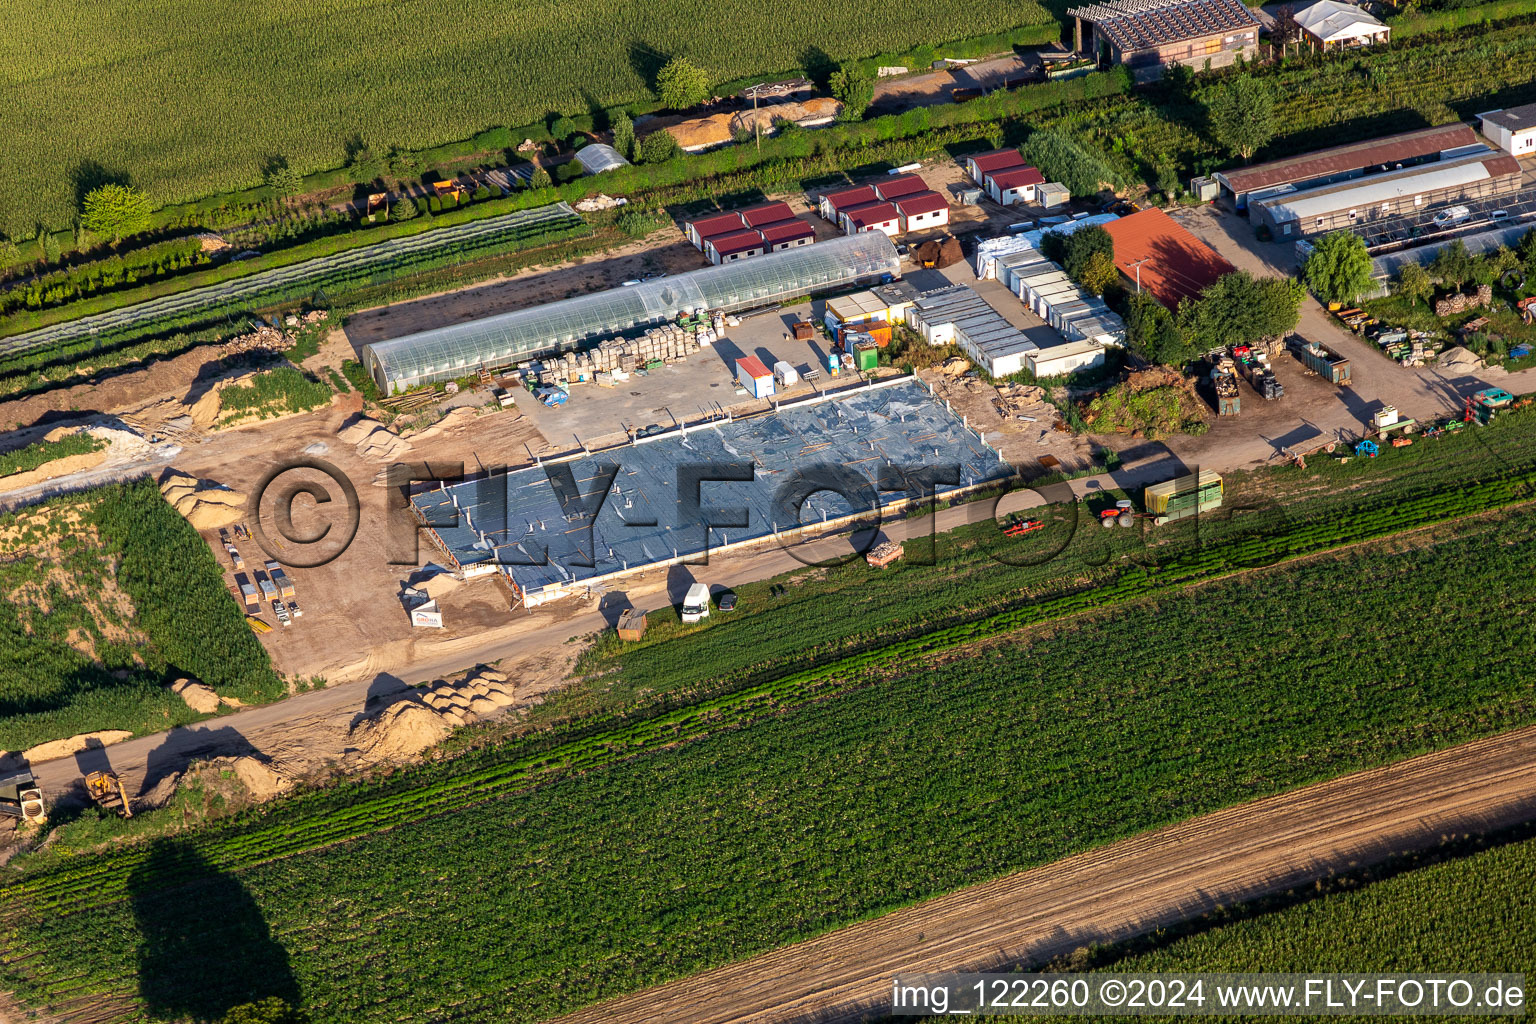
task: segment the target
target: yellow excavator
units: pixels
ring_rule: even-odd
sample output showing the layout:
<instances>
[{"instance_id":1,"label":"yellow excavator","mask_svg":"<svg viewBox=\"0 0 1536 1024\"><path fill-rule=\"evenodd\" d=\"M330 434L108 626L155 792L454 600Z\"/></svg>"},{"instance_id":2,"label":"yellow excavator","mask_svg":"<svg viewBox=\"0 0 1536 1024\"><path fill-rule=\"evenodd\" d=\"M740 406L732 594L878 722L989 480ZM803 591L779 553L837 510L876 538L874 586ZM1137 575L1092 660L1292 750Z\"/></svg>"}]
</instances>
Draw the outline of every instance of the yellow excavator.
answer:
<instances>
[{"instance_id":1,"label":"yellow excavator","mask_svg":"<svg viewBox=\"0 0 1536 1024\"><path fill-rule=\"evenodd\" d=\"M104 809L120 808L125 818L131 818L133 814L121 780L115 773L108 771L93 771L85 777L87 791L92 799Z\"/></svg>"}]
</instances>

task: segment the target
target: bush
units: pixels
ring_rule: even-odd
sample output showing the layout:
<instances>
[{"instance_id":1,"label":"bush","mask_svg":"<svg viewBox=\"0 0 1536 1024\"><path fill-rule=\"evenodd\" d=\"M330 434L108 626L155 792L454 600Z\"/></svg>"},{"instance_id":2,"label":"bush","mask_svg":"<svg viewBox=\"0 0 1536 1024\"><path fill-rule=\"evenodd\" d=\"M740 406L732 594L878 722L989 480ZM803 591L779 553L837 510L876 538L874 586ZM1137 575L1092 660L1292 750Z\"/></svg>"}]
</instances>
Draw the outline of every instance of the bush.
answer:
<instances>
[{"instance_id":1,"label":"bush","mask_svg":"<svg viewBox=\"0 0 1536 1024\"><path fill-rule=\"evenodd\" d=\"M473 192L473 199L476 201L481 201L491 197L491 190L486 186L482 184Z\"/></svg>"},{"instance_id":2,"label":"bush","mask_svg":"<svg viewBox=\"0 0 1536 1024\"><path fill-rule=\"evenodd\" d=\"M391 219L398 221L404 221L412 219L420 213L418 206L410 198L406 197L397 200L390 208Z\"/></svg>"},{"instance_id":3,"label":"bush","mask_svg":"<svg viewBox=\"0 0 1536 1024\"><path fill-rule=\"evenodd\" d=\"M681 149L672 135L664 130L657 130L646 136L641 142L639 148L640 161L645 164L663 163L681 154Z\"/></svg>"},{"instance_id":4,"label":"bush","mask_svg":"<svg viewBox=\"0 0 1536 1024\"><path fill-rule=\"evenodd\" d=\"M556 166L554 174L555 182L562 184L572 181L583 176L584 169L580 162L575 160L570 160Z\"/></svg>"},{"instance_id":5,"label":"bush","mask_svg":"<svg viewBox=\"0 0 1536 1024\"><path fill-rule=\"evenodd\" d=\"M663 106L675 110L680 110L697 105L709 96L708 78L704 72L685 58L675 57L659 70L656 80L656 92Z\"/></svg>"},{"instance_id":6,"label":"bush","mask_svg":"<svg viewBox=\"0 0 1536 1024\"><path fill-rule=\"evenodd\" d=\"M439 196L433 195L428 198L428 208L431 213L437 213L442 211L442 201Z\"/></svg>"}]
</instances>

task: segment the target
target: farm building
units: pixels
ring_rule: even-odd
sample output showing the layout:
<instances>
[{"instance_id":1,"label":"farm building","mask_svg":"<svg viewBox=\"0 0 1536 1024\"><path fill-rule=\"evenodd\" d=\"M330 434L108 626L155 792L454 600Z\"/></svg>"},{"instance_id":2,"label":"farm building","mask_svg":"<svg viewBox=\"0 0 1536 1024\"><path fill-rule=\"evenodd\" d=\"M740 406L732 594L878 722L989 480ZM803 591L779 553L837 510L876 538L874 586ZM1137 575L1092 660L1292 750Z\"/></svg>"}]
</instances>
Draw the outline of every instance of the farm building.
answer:
<instances>
[{"instance_id":1,"label":"farm building","mask_svg":"<svg viewBox=\"0 0 1536 1024\"><path fill-rule=\"evenodd\" d=\"M1356 179L1249 201L1249 218L1257 225L1267 226L1277 238L1302 238L1427 211L1438 205L1511 193L1520 189L1521 167L1515 157L1485 148L1480 152L1367 176Z\"/></svg>"},{"instance_id":2,"label":"farm building","mask_svg":"<svg viewBox=\"0 0 1536 1024\"><path fill-rule=\"evenodd\" d=\"M1338 0L1319 0L1313 4L1297 12L1294 17L1304 40L1316 48L1325 51L1356 48L1387 42L1390 38L1390 28L1355 4L1338 2Z\"/></svg>"},{"instance_id":3,"label":"farm building","mask_svg":"<svg viewBox=\"0 0 1536 1024\"><path fill-rule=\"evenodd\" d=\"M823 218L841 227L840 213L855 207L881 201L873 186L861 186L825 193L818 199L818 211Z\"/></svg>"},{"instance_id":4,"label":"farm building","mask_svg":"<svg viewBox=\"0 0 1536 1024\"><path fill-rule=\"evenodd\" d=\"M1149 76L1160 74L1162 66L1180 63L1196 69L1225 67L1240 57L1251 60L1256 52L1260 22L1241 0L1114 0L1076 8L1067 12L1074 20L1074 49L1107 64L1120 64ZM1085 40L1084 24L1091 26L1091 36Z\"/></svg>"},{"instance_id":5,"label":"farm building","mask_svg":"<svg viewBox=\"0 0 1536 1024\"><path fill-rule=\"evenodd\" d=\"M901 217L894 203L872 202L843 210L840 214L840 221L846 234L852 235L869 232L881 232L889 236L901 234Z\"/></svg>"},{"instance_id":6,"label":"farm building","mask_svg":"<svg viewBox=\"0 0 1536 1024\"><path fill-rule=\"evenodd\" d=\"M954 343L982 370L992 376L1008 376L1026 368L1025 358L1040 348L968 285L956 285L919 295L907 313L907 321L932 347Z\"/></svg>"},{"instance_id":7,"label":"farm building","mask_svg":"<svg viewBox=\"0 0 1536 1024\"><path fill-rule=\"evenodd\" d=\"M1518 107L1494 111L1478 115L1482 125L1483 134L1505 152L1515 156L1529 156L1536 153L1536 102Z\"/></svg>"},{"instance_id":8,"label":"farm building","mask_svg":"<svg viewBox=\"0 0 1536 1024\"><path fill-rule=\"evenodd\" d=\"M898 212L900 232L904 234L943 226L949 222L949 205L942 195L930 190L896 199L893 204Z\"/></svg>"},{"instance_id":9,"label":"farm building","mask_svg":"<svg viewBox=\"0 0 1536 1024\"><path fill-rule=\"evenodd\" d=\"M1015 168L1028 166L1018 149L1003 149L965 157L965 164L967 172L976 184L985 187L987 175Z\"/></svg>"},{"instance_id":10,"label":"farm building","mask_svg":"<svg viewBox=\"0 0 1536 1024\"><path fill-rule=\"evenodd\" d=\"M909 173L890 177L873 185L879 199L886 201L893 201L903 198L932 191L923 178L916 174Z\"/></svg>"},{"instance_id":11,"label":"farm building","mask_svg":"<svg viewBox=\"0 0 1536 1024\"><path fill-rule=\"evenodd\" d=\"M910 500L903 491L878 490L883 465L924 465L938 448L944 462L959 466L959 483L940 494L939 498L1012 474L1012 468L919 381L906 376L841 395L815 397L761 416L725 421L649 438L617 450L492 476L416 495L410 500L413 513L450 568L465 576L499 573L522 603L533 606L580 593L597 584L661 566L697 560L706 552L779 542L792 543L804 527L833 526L876 508L900 514ZM705 481L699 493L704 509L740 510L745 527L705 528L699 515L681 510L676 496L680 468L710 463L746 463L756 468L753 481ZM825 489L812 494L798 507L781 505L784 483L805 464L805 451L814 444L817 462L840 467L868 488L846 498ZM578 509L552 485L547 468L568 467L579 487L588 492L605 465L619 464L608 496L595 514Z\"/></svg>"},{"instance_id":12,"label":"farm building","mask_svg":"<svg viewBox=\"0 0 1536 1024\"><path fill-rule=\"evenodd\" d=\"M1285 191L1294 191L1361 177L1370 174L1432 162L1473 150L1481 144L1470 125L1458 123L1388 136L1234 170L1216 172L1213 176L1239 210L1246 209L1248 201Z\"/></svg>"},{"instance_id":13,"label":"farm building","mask_svg":"<svg viewBox=\"0 0 1536 1024\"><path fill-rule=\"evenodd\" d=\"M1035 167L1022 166L990 173L986 177L985 187L993 200L1004 206L1032 202L1036 199L1037 189L1045 180L1042 174Z\"/></svg>"},{"instance_id":14,"label":"farm building","mask_svg":"<svg viewBox=\"0 0 1536 1024\"><path fill-rule=\"evenodd\" d=\"M613 146L602 143L589 143L576 152L575 157L587 175L594 175L631 165Z\"/></svg>"},{"instance_id":15,"label":"farm building","mask_svg":"<svg viewBox=\"0 0 1536 1024\"><path fill-rule=\"evenodd\" d=\"M879 235L864 234L770 253L754 259L710 267L459 324L436 328L365 345L362 360L383 393L471 374L481 367L502 368L542 355L579 348L610 337L634 335L692 310L735 312L771 305L784 299L872 284L900 276L900 261L893 242Z\"/></svg>"},{"instance_id":16,"label":"farm building","mask_svg":"<svg viewBox=\"0 0 1536 1024\"><path fill-rule=\"evenodd\" d=\"M705 242L712 237L736 233L747 228L762 228L772 224L784 223L796 219L793 211L785 202L771 202L708 216L689 222L685 226L685 233L692 244L703 252Z\"/></svg>"},{"instance_id":17,"label":"farm building","mask_svg":"<svg viewBox=\"0 0 1536 1024\"><path fill-rule=\"evenodd\" d=\"M799 218L767 224L760 229L767 252L776 252L813 243L815 239L814 227Z\"/></svg>"},{"instance_id":18,"label":"farm building","mask_svg":"<svg viewBox=\"0 0 1536 1024\"><path fill-rule=\"evenodd\" d=\"M706 240L705 251L711 262L717 265L764 254L767 248L760 230L741 229L729 234L719 235Z\"/></svg>"},{"instance_id":19,"label":"farm building","mask_svg":"<svg viewBox=\"0 0 1536 1024\"><path fill-rule=\"evenodd\" d=\"M1159 209L1151 208L1102 225L1113 239L1115 265L1128 280L1169 309L1176 309L1182 299L1195 297L1235 267Z\"/></svg>"}]
</instances>

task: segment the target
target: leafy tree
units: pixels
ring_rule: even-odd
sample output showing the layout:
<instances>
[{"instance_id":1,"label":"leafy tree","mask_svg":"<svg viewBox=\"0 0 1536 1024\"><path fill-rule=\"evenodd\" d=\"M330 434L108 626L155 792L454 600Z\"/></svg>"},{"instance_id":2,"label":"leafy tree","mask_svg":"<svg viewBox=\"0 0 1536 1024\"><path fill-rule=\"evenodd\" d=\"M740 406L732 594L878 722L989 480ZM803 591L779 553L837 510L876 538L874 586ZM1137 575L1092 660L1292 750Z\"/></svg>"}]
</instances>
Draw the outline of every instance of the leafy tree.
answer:
<instances>
[{"instance_id":1,"label":"leafy tree","mask_svg":"<svg viewBox=\"0 0 1536 1024\"><path fill-rule=\"evenodd\" d=\"M1079 272L1077 279L1082 286L1094 294L1102 295L1118 281L1119 273L1112 256L1104 251L1095 251L1089 255Z\"/></svg>"},{"instance_id":2,"label":"leafy tree","mask_svg":"<svg viewBox=\"0 0 1536 1024\"><path fill-rule=\"evenodd\" d=\"M575 123L570 117L561 115L552 119L549 125L549 131L557 142L567 142L577 131Z\"/></svg>"},{"instance_id":3,"label":"leafy tree","mask_svg":"<svg viewBox=\"0 0 1536 1024\"><path fill-rule=\"evenodd\" d=\"M413 152L396 148L392 148L387 158L386 164L390 174L397 178L406 178L418 168L418 162Z\"/></svg>"},{"instance_id":4,"label":"leafy tree","mask_svg":"<svg viewBox=\"0 0 1536 1024\"><path fill-rule=\"evenodd\" d=\"M663 129L652 132L641 141L639 148L639 154L642 163L651 164L665 162L680 154L680 147L671 134Z\"/></svg>"},{"instance_id":5,"label":"leafy tree","mask_svg":"<svg viewBox=\"0 0 1536 1024\"><path fill-rule=\"evenodd\" d=\"M386 169L386 161L366 146L353 151L348 162L349 177L355 184L367 184L382 178Z\"/></svg>"},{"instance_id":6,"label":"leafy tree","mask_svg":"<svg viewBox=\"0 0 1536 1024\"><path fill-rule=\"evenodd\" d=\"M840 120L852 122L862 120L865 112L874 98L874 81L864 71L860 63L851 61L843 64L830 76L829 87L832 95L844 104L838 116Z\"/></svg>"},{"instance_id":7,"label":"leafy tree","mask_svg":"<svg viewBox=\"0 0 1536 1024\"><path fill-rule=\"evenodd\" d=\"M1518 273L1522 267L1522 261L1517 252L1506 245L1501 245L1486 259L1490 269L1490 281L1496 281L1513 272Z\"/></svg>"},{"instance_id":8,"label":"leafy tree","mask_svg":"<svg viewBox=\"0 0 1536 1024\"><path fill-rule=\"evenodd\" d=\"M1318 240L1304 267L1304 278L1308 287L1326 302L1351 302L1373 288L1372 262L1364 240L1354 233L1346 231L1335 231Z\"/></svg>"},{"instance_id":9,"label":"leafy tree","mask_svg":"<svg viewBox=\"0 0 1536 1024\"><path fill-rule=\"evenodd\" d=\"M615 113L612 124L613 144L616 151L627 160L633 161L636 156L636 137L633 122L626 111L620 110Z\"/></svg>"},{"instance_id":10,"label":"leafy tree","mask_svg":"<svg viewBox=\"0 0 1536 1024\"><path fill-rule=\"evenodd\" d=\"M1462 241L1457 239L1441 248L1429 268L1429 273L1441 283L1450 288L1459 290L1465 283L1473 278L1474 270L1473 260Z\"/></svg>"},{"instance_id":11,"label":"leafy tree","mask_svg":"<svg viewBox=\"0 0 1536 1024\"><path fill-rule=\"evenodd\" d=\"M1107 257L1113 270L1114 243L1112 237L1102 226L1094 225L1078 229L1066 235L1061 244L1061 262L1068 275L1080 283L1084 283L1084 272L1090 261L1096 255L1102 254Z\"/></svg>"},{"instance_id":12,"label":"leafy tree","mask_svg":"<svg viewBox=\"0 0 1536 1024\"><path fill-rule=\"evenodd\" d=\"M533 172L529 179L529 187L532 189L541 189L550 187L553 183L549 172L540 165Z\"/></svg>"},{"instance_id":13,"label":"leafy tree","mask_svg":"<svg viewBox=\"0 0 1536 1024\"><path fill-rule=\"evenodd\" d=\"M675 57L659 70L656 80L656 92L663 106L675 110L682 110L697 105L709 96L709 81L704 71L683 57Z\"/></svg>"},{"instance_id":14,"label":"leafy tree","mask_svg":"<svg viewBox=\"0 0 1536 1024\"><path fill-rule=\"evenodd\" d=\"M1524 234L1516 247L1516 253L1519 258L1526 273L1536 275L1536 227Z\"/></svg>"},{"instance_id":15,"label":"leafy tree","mask_svg":"<svg viewBox=\"0 0 1536 1024\"><path fill-rule=\"evenodd\" d=\"M416 217L420 211L415 202L408 197L402 197L394 202L390 209L391 219L397 221L405 221Z\"/></svg>"},{"instance_id":16,"label":"leafy tree","mask_svg":"<svg viewBox=\"0 0 1536 1024\"><path fill-rule=\"evenodd\" d=\"M1296 20L1294 7L1289 4L1284 4L1276 10L1273 26L1270 31L1271 42L1284 47L1301 39L1300 26Z\"/></svg>"},{"instance_id":17,"label":"leafy tree","mask_svg":"<svg viewBox=\"0 0 1536 1024\"><path fill-rule=\"evenodd\" d=\"M139 189L116 183L108 183L95 188L85 196L81 221L86 228L96 234L117 239L140 232L147 227L152 208L149 197Z\"/></svg>"},{"instance_id":18,"label":"leafy tree","mask_svg":"<svg viewBox=\"0 0 1536 1024\"><path fill-rule=\"evenodd\" d=\"M1040 170L1047 180L1060 182L1074 195L1090 195L1107 185L1112 186L1118 183L1119 175L1098 155L1061 132L1051 129L1042 129L1034 132L1020 148L1023 157Z\"/></svg>"},{"instance_id":19,"label":"leafy tree","mask_svg":"<svg viewBox=\"0 0 1536 1024\"><path fill-rule=\"evenodd\" d=\"M269 997L256 1002L239 1005L230 1009L222 1019L221 1024L306 1024L306 1017L297 1009L278 997Z\"/></svg>"},{"instance_id":20,"label":"leafy tree","mask_svg":"<svg viewBox=\"0 0 1536 1024\"><path fill-rule=\"evenodd\" d=\"M1177 316L1178 325L1198 352L1235 345L1254 343L1262 339L1281 336L1293 330L1299 321L1299 309L1306 290L1294 279L1256 278L1244 271L1235 271L1225 275L1196 299L1181 302Z\"/></svg>"},{"instance_id":21,"label":"leafy tree","mask_svg":"<svg viewBox=\"0 0 1536 1024\"><path fill-rule=\"evenodd\" d=\"M8 268L20 261L20 249L14 241L8 238L0 238L0 269Z\"/></svg>"},{"instance_id":22,"label":"leafy tree","mask_svg":"<svg viewBox=\"0 0 1536 1024\"><path fill-rule=\"evenodd\" d=\"M582 176L585 170L582 164L574 159L555 166L554 178L557 183L566 183Z\"/></svg>"},{"instance_id":23,"label":"leafy tree","mask_svg":"<svg viewBox=\"0 0 1536 1024\"><path fill-rule=\"evenodd\" d=\"M1244 75L1214 89L1207 103L1208 116L1214 139L1246 161L1277 134L1278 119L1274 94L1266 82Z\"/></svg>"},{"instance_id":24,"label":"leafy tree","mask_svg":"<svg viewBox=\"0 0 1536 1024\"><path fill-rule=\"evenodd\" d=\"M1196 353L1178 327L1172 314L1149 295L1132 293L1129 298L1125 316L1127 328L1127 344L1132 352L1151 363L1176 366L1181 366L1192 360Z\"/></svg>"},{"instance_id":25,"label":"leafy tree","mask_svg":"<svg viewBox=\"0 0 1536 1024\"><path fill-rule=\"evenodd\" d=\"M39 224L38 231L38 236L40 240L44 261L48 263L54 263L58 261L61 255L60 245L55 235Z\"/></svg>"},{"instance_id":26,"label":"leafy tree","mask_svg":"<svg viewBox=\"0 0 1536 1024\"><path fill-rule=\"evenodd\" d=\"M264 174L265 182L275 195L281 198L290 198L300 194L303 190L302 177L284 161L274 161Z\"/></svg>"},{"instance_id":27,"label":"leafy tree","mask_svg":"<svg viewBox=\"0 0 1536 1024\"><path fill-rule=\"evenodd\" d=\"M1420 263L1408 262L1399 269L1398 275L1397 294L1407 298L1412 305L1422 300L1426 302L1434 295L1434 284L1430 275Z\"/></svg>"}]
</instances>

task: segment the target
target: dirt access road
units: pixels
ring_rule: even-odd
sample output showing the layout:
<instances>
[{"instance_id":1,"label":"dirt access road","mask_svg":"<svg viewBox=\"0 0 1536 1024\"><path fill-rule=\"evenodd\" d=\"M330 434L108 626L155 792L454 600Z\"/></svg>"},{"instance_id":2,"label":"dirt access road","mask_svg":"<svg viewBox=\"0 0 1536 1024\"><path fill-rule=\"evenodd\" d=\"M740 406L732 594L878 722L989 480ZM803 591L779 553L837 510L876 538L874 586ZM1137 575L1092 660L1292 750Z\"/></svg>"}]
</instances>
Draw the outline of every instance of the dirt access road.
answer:
<instances>
[{"instance_id":1,"label":"dirt access road","mask_svg":"<svg viewBox=\"0 0 1536 1024\"><path fill-rule=\"evenodd\" d=\"M644 1024L662 1020L684 1024L758 1024L787 1020L828 1022L890 1011L891 976L899 972L977 971L1042 961L1090 944L1124 940L1214 909L1382 861L1395 854L1431 848L1448 835L1486 831L1521 823L1536 815L1536 726L1216 812L932 900L742 962L598 1005L559 1020L559 1024Z\"/></svg>"},{"instance_id":2,"label":"dirt access road","mask_svg":"<svg viewBox=\"0 0 1536 1024\"><path fill-rule=\"evenodd\" d=\"M348 729L357 716L396 699L410 686L449 676L480 663L502 662L521 707L561 684L580 648L569 641L612 626L623 606L650 607L679 603L692 580L730 587L804 569L808 562L850 553L850 540L845 534L810 543L792 553L775 546L712 559L711 564L646 573L602 601L568 601L513 615L501 624L419 650L412 659L368 656L366 671L351 673L351 680L194 724L30 766L47 794L64 794L88 771L111 770L120 775L132 796L148 791L169 771L178 771L192 760L227 755L262 755L299 776L346 757ZM939 511L938 516L895 520L881 525L882 535L901 542L1065 497L1156 480L1168 471L1150 459L1108 475L1053 485L1041 493L1020 490L999 503L979 501Z\"/></svg>"}]
</instances>

